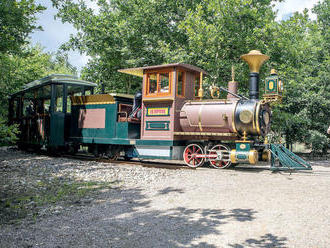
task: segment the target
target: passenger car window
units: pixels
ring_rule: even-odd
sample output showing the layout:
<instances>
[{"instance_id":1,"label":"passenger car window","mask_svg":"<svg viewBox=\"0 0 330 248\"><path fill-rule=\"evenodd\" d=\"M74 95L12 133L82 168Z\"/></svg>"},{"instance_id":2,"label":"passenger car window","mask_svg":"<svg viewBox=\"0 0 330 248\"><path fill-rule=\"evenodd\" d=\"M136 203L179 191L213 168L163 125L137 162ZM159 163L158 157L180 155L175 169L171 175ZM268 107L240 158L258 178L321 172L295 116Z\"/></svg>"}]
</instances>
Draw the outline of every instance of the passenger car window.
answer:
<instances>
[{"instance_id":1,"label":"passenger car window","mask_svg":"<svg viewBox=\"0 0 330 248\"><path fill-rule=\"evenodd\" d=\"M56 94L55 107L55 111L58 112L62 112L63 110L63 85L56 85Z\"/></svg>"}]
</instances>

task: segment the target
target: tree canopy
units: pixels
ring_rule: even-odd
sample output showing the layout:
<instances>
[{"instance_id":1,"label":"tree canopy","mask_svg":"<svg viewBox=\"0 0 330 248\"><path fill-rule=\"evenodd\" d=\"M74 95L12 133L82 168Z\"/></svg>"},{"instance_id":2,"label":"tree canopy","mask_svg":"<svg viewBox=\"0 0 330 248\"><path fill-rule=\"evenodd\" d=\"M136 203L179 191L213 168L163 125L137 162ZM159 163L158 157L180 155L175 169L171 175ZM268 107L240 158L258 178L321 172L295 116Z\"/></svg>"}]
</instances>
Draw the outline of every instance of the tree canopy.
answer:
<instances>
[{"instance_id":1,"label":"tree canopy","mask_svg":"<svg viewBox=\"0 0 330 248\"><path fill-rule=\"evenodd\" d=\"M27 36L33 31L37 29L42 29L41 27L36 25L36 14L46 9L44 7L35 3L34 0L23 0L19 1L13 0L0 1L0 35L1 39L0 46L0 53L17 53L21 51L21 47L28 43Z\"/></svg>"},{"instance_id":2,"label":"tree canopy","mask_svg":"<svg viewBox=\"0 0 330 248\"><path fill-rule=\"evenodd\" d=\"M258 49L271 57L270 63L265 64L261 72L261 79L272 67L276 68L285 79L286 93L282 103L274 107L273 129L277 136L284 136L287 143L304 142L311 146L314 151L326 150L329 144L329 139L326 135L326 127L330 124L329 115L330 110L329 77L329 1L325 0L314 7L313 12L318 16L316 21L310 20L307 10L302 13L294 13L288 20L276 21L276 13L272 8L273 0L228 0L224 1L214 0L183 0L179 1L169 0L126 0L98 1L99 11L93 11L82 1L75 3L65 0L53 0L54 6L60 10L58 16L64 22L72 23L78 30L77 36L72 36L69 42L62 47L66 49L77 49L90 55L92 59L83 71L83 76L93 81L104 82L109 90L131 93L140 87L140 83L125 75L118 74L116 69L123 68L177 62L190 63L201 67L209 73L208 84L225 84L230 78L230 67L235 64L240 93L247 93L248 68L238 57L252 49Z\"/></svg>"}]
</instances>

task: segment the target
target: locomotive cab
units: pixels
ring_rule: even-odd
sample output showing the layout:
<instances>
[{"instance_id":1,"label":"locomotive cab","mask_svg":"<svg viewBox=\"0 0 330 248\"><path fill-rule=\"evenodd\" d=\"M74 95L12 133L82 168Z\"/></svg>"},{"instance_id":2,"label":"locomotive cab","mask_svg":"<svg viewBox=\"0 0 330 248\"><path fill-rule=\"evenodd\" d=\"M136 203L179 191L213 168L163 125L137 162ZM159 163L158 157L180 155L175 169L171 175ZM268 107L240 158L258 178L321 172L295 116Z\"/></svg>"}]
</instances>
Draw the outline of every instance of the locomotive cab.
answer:
<instances>
[{"instance_id":1,"label":"locomotive cab","mask_svg":"<svg viewBox=\"0 0 330 248\"><path fill-rule=\"evenodd\" d=\"M176 133L182 131L180 124L180 110L186 101L191 101L198 98L199 82L206 73L205 71L197 67L187 64L177 63L175 64L169 64L136 68L132 68L119 70L119 72L141 77L142 79L142 103L141 140L182 140Z\"/></svg>"}]
</instances>

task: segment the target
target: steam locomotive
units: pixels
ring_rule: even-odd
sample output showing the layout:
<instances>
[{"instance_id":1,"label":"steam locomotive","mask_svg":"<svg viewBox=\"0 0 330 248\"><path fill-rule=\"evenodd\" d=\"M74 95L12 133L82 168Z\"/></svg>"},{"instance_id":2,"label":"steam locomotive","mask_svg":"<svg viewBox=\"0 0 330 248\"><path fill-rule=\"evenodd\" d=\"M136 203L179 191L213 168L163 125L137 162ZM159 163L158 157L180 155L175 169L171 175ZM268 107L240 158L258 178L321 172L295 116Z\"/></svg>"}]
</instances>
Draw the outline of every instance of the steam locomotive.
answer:
<instances>
[{"instance_id":1,"label":"steam locomotive","mask_svg":"<svg viewBox=\"0 0 330 248\"><path fill-rule=\"evenodd\" d=\"M261 65L270 58L255 49L240 57L248 63L250 69L249 86L249 98L237 94L237 84L233 75L227 89L215 86L210 88L213 99L203 99L203 77L208 74L202 69L192 65L180 63L124 69L118 71L142 78L142 92L135 95L117 94L94 94L95 84L67 75L52 75L28 84L24 89L10 96L9 103L9 122L19 124L21 132L18 144L21 149L39 149L44 147L51 153L65 152L76 153L81 146L88 147L88 150L96 156L105 156L112 159L120 157L126 158L183 160L190 167L202 166L206 161L216 168L228 168L231 164L244 163L255 164L259 160L266 160L270 157L266 137L262 143L259 138L269 134L272 116L270 103L282 100L283 83L274 69L265 80L265 91L263 99L259 100L259 70ZM228 93L226 99L218 99L220 89Z\"/></svg>"}]
</instances>

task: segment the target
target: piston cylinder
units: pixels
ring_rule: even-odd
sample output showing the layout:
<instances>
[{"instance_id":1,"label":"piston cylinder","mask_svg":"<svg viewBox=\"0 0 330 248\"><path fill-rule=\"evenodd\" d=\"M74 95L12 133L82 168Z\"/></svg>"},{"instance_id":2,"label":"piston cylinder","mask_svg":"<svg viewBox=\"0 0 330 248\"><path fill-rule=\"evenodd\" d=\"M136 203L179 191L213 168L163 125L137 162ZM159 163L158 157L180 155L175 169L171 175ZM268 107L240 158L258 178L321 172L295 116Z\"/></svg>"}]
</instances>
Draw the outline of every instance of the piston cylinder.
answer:
<instances>
[{"instance_id":1,"label":"piston cylinder","mask_svg":"<svg viewBox=\"0 0 330 248\"><path fill-rule=\"evenodd\" d=\"M258 154L257 150L251 149L253 150L245 151L238 151L234 149L232 151L231 149L230 158L232 163L245 163L256 164L258 160Z\"/></svg>"}]
</instances>

